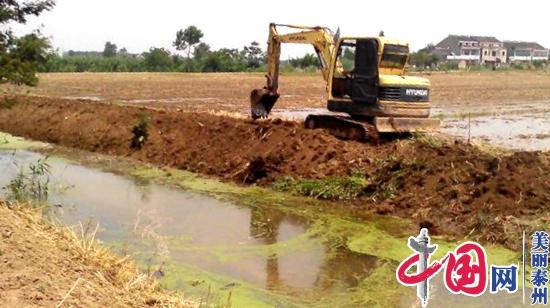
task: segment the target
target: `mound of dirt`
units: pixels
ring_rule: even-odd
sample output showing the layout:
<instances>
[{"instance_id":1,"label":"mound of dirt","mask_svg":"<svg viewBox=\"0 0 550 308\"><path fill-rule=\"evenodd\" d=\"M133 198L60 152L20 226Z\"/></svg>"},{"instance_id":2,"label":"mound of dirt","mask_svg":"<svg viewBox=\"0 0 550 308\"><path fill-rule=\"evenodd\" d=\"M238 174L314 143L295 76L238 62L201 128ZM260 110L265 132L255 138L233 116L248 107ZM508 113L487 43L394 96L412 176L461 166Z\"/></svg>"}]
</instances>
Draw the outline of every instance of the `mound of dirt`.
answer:
<instances>
[{"instance_id":1,"label":"mound of dirt","mask_svg":"<svg viewBox=\"0 0 550 308\"><path fill-rule=\"evenodd\" d=\"M0 275L0 307L51 307L64 305L68 307L142 307L157 306L194 307L194 303L183 299L175 294L159 291L149 277L140 277L133 263L127 259L112 255L106 250L88 242L84 245L71 233L47 223L42 217L39 210L20 205L10 204L0 201L0 262L2 266L2 275Z\"/></svg>"},{"instance_id":2,"label":"mound of dirt","mask_svg":"<svg viewBox=\"0 0 550 308\"><path fill-rule=\"evenodd\" d=\"M161 166L174 167L217 177L239 183L253 183L267 185L284 176L309 179L321 179L346 176L360 171L370 182L361 199L352 202L358 210L389 214L408 218L439 233L477 236L488 241L506 243L514 235L519 227L528 227L544 214L550 202L550 170L548 153L521 152L499 157L485 153L472 146L460 143L448 145L410 140L390 141L377 145L340 140L321 130L308 130L303 128L303 123L276 120L256 122L204 113L190 113L119 106L99 103L67 101L44 98L20 98L19 102L8 108L0 109L0 130L32 139L109 154L129 157ZM147 117L147 136L140 150L132 149L133 128Z\"/></svg>"},{"instance_id":3,"label":"mound of dirt","mask_svg":"<svg viewBox=\"0 0 550 308\"><path fill-rule=\"evenodd\" d=\"M267 183L283 175L310 178L320 178L350 174L352 170L365 168L375 156L383 156L392 148L388 145L377 147L354 142L344 142L322 131L305 130L302 123L275 120L255 122L204 113L188 113L127 107L99 103L33 98L32 102L23 100L8 109L0 109L0 129L15 135L85 150L129 157L163 166L168 166L233 180L237 182L254 182ZM148 138L140 150L131 149L133 127L144 117L148 119Z\"/></svg>"},{"instance_id":4,"label":"mound of dirt","mask_svg":"<svg viewBox=\"0 0 550 308\"><path fill-rule=\"evenodd\" d=\"M370 191L393 192L393 196L377 203L375 207L379 213L386 213L413 218L422 226L431 228L433 233L442 232L463 236L469 234L488 242L503 243L510 248L518 248L521 243L521 231L547 225L550 202L550 156L544 153L530 152L518 152L505 156L492 156L465 144L459 143L435 148L422 142L412 145L395 147L394 156L382 162L370 175L372 182Z\"/></svg>"}]
</instances>

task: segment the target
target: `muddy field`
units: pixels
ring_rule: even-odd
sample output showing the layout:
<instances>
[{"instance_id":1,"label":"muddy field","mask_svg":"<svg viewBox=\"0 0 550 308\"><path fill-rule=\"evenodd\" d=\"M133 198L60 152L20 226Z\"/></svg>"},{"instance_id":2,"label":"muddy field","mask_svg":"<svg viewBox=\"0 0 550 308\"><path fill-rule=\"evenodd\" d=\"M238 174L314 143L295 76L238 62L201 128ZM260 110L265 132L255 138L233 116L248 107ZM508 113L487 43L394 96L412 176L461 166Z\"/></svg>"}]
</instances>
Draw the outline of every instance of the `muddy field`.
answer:
<instances>
[{"instance_id":1,"label":"muddy field","mask_svg":"<svg viewBox=\"0 0 550 308\"><path fill-rule=\"evenodd\" d=\"M98 100L110 102L173 108L188 111L203 111L248 112L248 99L251 89L264 86L265 82L264 74L237 73L215 74L126 73L114 74L89 73L68 74L44 74L40 76L40 85L36 88L26 88L2 87L3 91L28 92L35 95L64 98ZM547 102L550 95L550 73L522 72L506 72L434 73L422 76L429 78L432 83L432 100L435 106L445 110L468 107L476 112L495 112L495 106L521 105L526 109L532 109L532 104ZM281 98L275 109L325 108L324 96L325 85L320 74L291 74L281 76L280 87Z\"/></svg>"},{"instance_id":2,"label":"muddy field","mask_svg":"<svg viewBox=\"0 0 550 308\"><path fill-rule=\"evenodd\" d=\"M434 234L441 233L459 236L469 235L486 241L503 243L514 248L520 241L510 239L519 229L546 223L545 216L550 199L550 159L547 153L521 152L505 155L493 155L461 142L447 144L429 137L416 140L388 140L379 145L341 141L323 131L305 130L299 122L277 120L254 123L246 120L203 113L192 113L164 110L152 110L92 102L81 103L70 100L38 98L19 98L8 108L0 109L0 130L41 141L97 152L128 157L162 166L174 167L217 177L240 184L286 187L292 191L294 183L289 178L314 180L307 185L320 186L321 191L328 181L335 181L341 186L353 188L353 200L342 203L358 211L399 216L410 219L420 226L429 227ZM149 124L149 136L142 149L132 149L132 129L145 115Z\"/></svg>"}]
</instances>

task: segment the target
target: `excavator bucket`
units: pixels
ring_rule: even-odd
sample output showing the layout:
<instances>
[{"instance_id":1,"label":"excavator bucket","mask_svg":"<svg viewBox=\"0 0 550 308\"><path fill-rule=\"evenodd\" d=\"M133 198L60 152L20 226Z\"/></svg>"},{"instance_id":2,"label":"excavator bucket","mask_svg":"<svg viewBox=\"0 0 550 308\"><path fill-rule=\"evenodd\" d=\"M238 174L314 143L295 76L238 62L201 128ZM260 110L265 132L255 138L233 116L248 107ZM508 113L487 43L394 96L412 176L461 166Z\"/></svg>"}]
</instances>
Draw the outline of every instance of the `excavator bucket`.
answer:
<instances>
[{"instance_id":1,"label":"excavator bucket","mask_svg":"<svg viewBox=\"0 0 550 308\"><path fill-rule=\"evenodd\" d=\"M256 89L251 92L250 100L251 106L251 115L254 120L260 118L265 118L268 116L279 97L279 94L274 93L266 89Z\"/></svg>"}]
</instances>

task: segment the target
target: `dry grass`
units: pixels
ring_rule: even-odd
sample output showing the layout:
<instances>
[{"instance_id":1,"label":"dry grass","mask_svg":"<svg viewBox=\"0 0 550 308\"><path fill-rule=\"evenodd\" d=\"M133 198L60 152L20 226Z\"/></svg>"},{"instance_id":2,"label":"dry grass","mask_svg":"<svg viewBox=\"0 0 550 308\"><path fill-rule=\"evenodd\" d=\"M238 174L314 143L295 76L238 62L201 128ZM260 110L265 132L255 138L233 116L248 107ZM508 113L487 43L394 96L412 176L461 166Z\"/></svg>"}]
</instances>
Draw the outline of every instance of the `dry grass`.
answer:
<instances>
[{"instance_id":1,"label":"dry grass","mask_svg":"<svg viewBox=\"0 0 550 308\"><path fill-rule=\"evenodd\" d=\"M106 302L117 306L141 307L150 306L175 307L189 307L196 306L193 302L186 300L179 294L161 290L154 278L139 271L135 263L129 256L121 257L114 254L108 249L97 242L96 237L98 226L89 231L81 224L74 227L62 227L46 221L39 210L23 205L0 202L0 230L3 230L4 241L2 246L14 245L13 250L2 249L4 262L12 265L8 267L16 270L11 276L23 274L23 279L19 278L19 293L8 292L12 277L5 277L0 282L0 305L37 306L49 306L54 303L58 307L63 305L94 306L103 306ZM21 248L24 252L22 256L18 256L17 251ZM29 298L29 294L36 290L40 291ZM10 275L9 269L5 274Z\"/></svg>"}]
</instances>

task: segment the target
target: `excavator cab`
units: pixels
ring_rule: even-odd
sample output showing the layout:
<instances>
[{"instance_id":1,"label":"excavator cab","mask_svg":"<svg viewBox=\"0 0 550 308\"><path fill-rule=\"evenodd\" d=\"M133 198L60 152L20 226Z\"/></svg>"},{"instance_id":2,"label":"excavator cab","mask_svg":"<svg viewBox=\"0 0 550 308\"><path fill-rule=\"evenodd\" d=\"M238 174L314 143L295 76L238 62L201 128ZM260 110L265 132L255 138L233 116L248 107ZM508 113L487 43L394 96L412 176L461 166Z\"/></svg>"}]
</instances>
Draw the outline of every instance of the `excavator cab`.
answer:
<instances>
[{"instance_id":1,"label":"excavator cab","mask_svg":"<svg viewBox=\"0 0 550 308\"><path fill-rule=\"evenodd\" d=\"M355 102L370 104L376 104L378 97L379 86L378 57L378 41L375 39L354 39L352 40L345 40L340 44L337 56L336 67L332 82L332 93L334 97L347 98Z\"/></svg>"}]
</instances>

